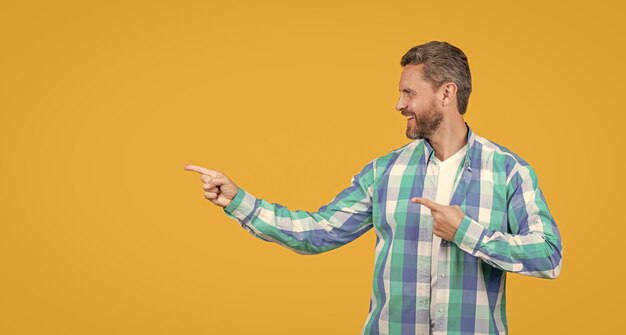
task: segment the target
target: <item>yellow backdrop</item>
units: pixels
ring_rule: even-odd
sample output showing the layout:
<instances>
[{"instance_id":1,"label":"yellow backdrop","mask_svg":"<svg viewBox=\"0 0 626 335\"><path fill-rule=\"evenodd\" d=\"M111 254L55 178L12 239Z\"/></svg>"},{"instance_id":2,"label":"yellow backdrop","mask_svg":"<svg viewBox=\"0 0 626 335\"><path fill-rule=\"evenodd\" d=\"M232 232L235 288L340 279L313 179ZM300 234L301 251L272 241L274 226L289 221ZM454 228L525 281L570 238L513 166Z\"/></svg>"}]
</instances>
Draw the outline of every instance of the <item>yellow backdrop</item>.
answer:
<instances>
[{"instance_id":1,"label":"yellow backdrop","mask_svg":"<svg viewBox=\"0 0 626 335\"><path fill-rule=\"evenodd\" d=\"M553 281L509 275L508 308L511 334L609 333L619 331L624 298L624 196L625 46L624 6L618 1L564 1L559 4L542 1L314 1L15 1L1 5L0 22L0 334L358 334L368 312L375 238L372 231L341 249L315 256L304 256L254 238L203 198L199 176L182 168L189 163L221 170L252 194L292 209L315 210L330 201L368 161L405 144L406 120L395 110L401 57L411 46L433 40L445 40L462 48L469 58L475 84L466 118L475 132L514 150L537 170L541 186L563 235L564 261L561 277Z\"/></svg>"}]
</instances>

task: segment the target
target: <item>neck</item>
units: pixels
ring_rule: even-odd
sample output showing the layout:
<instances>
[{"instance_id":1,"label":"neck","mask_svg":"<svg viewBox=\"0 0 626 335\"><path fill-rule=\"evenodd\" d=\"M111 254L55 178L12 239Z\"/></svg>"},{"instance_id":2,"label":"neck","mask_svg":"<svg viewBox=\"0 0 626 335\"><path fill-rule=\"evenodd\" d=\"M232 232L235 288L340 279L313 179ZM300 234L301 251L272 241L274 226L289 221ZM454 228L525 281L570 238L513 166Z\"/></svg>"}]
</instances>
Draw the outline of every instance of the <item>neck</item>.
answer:
<instances>
[{"instance_id":1,"label":"neck","mask_svg":"<svg viewBox=\"0 0 626 335\"><path fill-rule=\"evenodd\" d=\"M440 161L444 161L456 153L467 144L467 137L468 129L461 115L459 117L454 119L445 118L435 133L427 139L430 144L435 151L435 155Z\"/></svg>"}]
</instances>

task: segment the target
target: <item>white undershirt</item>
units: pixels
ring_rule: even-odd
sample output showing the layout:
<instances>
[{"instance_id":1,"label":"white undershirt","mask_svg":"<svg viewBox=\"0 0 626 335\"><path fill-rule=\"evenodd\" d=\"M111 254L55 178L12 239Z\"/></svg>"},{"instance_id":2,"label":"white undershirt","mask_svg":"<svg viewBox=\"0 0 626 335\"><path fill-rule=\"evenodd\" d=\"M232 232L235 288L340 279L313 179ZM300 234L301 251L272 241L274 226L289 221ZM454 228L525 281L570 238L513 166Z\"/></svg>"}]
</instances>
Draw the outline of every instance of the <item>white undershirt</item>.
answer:
<instances>
[{"instance_id":1,"label":"white undershirt","mask_svg":"<svg viewBox=\"0 0 626 335\"><path fill-rule=\"evenodd\" d=\"M439 168L436 196L435 202L444 205L449 205L453 194L454 186L458 170L467 150L467 144L456 153L442 162L434 156L433 160ZM440 237L433 235L432 246L431 269L431 289L430 312L431 326L434 326L436 298L436 288L438 273L438 262L440 247L442 241ZM443 241L444 245L448 241Z\"/></svg>"}]
</instances>

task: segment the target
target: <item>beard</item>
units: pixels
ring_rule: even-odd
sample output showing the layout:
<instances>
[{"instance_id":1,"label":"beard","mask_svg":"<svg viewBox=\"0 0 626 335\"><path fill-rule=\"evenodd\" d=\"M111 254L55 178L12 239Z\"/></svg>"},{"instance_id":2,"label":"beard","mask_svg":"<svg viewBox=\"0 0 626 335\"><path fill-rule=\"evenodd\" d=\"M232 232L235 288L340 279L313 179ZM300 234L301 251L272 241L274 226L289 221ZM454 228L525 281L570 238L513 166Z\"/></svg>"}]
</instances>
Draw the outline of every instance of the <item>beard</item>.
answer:
<instances>
[{"instance_id":1,"label":"beard","mask_svg":"<svg viewBox=\"0 0 626 335\"><path fill-rule=\"evenodd\" d=\"M429 139L432 135L439 127L443 119L443 115L438 109L434 101L430 107L424 110L418 115L413 113L415 124L415 128L407 125L406 136L410 139L416 140L417 139Z\"/></svg>"}]
</instances>

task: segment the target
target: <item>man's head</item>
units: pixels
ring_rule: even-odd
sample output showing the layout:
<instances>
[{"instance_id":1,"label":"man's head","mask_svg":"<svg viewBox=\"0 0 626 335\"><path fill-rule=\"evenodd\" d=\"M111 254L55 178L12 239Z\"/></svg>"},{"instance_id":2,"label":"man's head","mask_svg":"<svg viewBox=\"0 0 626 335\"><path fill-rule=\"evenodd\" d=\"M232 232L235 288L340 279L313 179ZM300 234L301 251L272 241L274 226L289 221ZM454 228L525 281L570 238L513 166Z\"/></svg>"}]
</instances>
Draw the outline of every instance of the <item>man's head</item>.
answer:
<instances>
[{"instance_id":1,"label":"man's head","mask_svg":"<svg viewBox=\"0 0 626 335\"><path fill-rule=\"evenodd\" d=\"M424 65L422 75L424 80L428 81L432 85L434 89L440 88L443 84L450 82L454 83L457 88L456 96L458 110L460 114L465 114L472 88L471 81L471 75L466 55L458 48L445 42L432 41L425 44L419 45L412 48L403 56L400 63L402 67L409 65Z\"/></svg>"},{"instance_id":2,"label":"man's head","mask_svg":"<svg viewBox=\"0 0 626 335\"><path fill-rule=\"evenodd\" d=\"M444 118L444 113L456 118L465 113L471 89L471 77L466 57L461 50L445 42L431 42L411 48L402 58L401 63L403 69L400 80L400 97L396 107L408 120L406 136L412 139L429 138L439 127Z\"/></svg>"}]
</instances>

